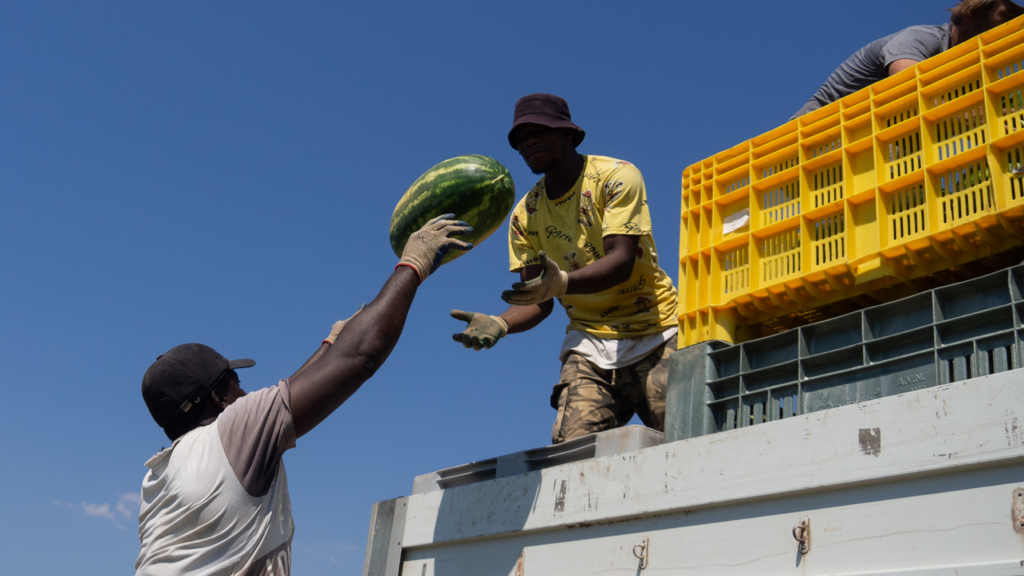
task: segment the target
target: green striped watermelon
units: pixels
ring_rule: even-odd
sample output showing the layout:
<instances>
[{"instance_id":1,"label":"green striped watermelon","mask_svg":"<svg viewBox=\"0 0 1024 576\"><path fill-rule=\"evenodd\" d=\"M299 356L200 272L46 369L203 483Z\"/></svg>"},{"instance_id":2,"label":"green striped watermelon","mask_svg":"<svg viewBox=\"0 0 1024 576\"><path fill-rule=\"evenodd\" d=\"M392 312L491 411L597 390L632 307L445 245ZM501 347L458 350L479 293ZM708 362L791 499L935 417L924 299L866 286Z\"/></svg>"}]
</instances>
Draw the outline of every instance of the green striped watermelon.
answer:
<instances>
[{"instance_id":1,"label":"green striped watermelon","mask_svg":"<svg viewBox=\"0 0 1024 576\"><path fill-rule=\"evenodd\" d=\"M396 206L390 225L390 241L395 254L400 257L410 235L419 229L431 219L443 214L454 213L456 219L466 221L474 228L473 232L458 238L476 246L498 229L513 208L515 197L514 183L511 176L505 167L495 159L480 155L468 155L454 158L441 162L424 173L410 186ZM461 250L452 250L443 258L442 263L448 263L466 252Z\"/></svg>"}]
</instances>

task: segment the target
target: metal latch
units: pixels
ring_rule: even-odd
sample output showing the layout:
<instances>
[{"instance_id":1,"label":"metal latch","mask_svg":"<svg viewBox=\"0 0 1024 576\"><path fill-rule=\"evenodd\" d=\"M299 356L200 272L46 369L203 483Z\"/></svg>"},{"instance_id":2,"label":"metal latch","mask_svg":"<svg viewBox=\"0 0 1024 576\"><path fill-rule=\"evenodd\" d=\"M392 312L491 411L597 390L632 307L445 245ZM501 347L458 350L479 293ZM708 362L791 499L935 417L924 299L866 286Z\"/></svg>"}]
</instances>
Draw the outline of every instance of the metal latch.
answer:
<instances>
[{"instance_id":1,"label":"metal latch","mask_svg":"<svg viewBox=\"0 0 1024 576\"><path fill-rule=\"evenodd\" d=\"M800 521L793 529L793 536L799 542L798 551L801 555L805 555L809 553L811 540L810 531L810 518L805 516L800 519Z\"/></svg>"},{"instance_id":2,"label":"metal latch","mask_svg":"<svg viewBox=\"0 0 1024 576\"><path fill-rule=\"evenodd\" d=\"M640 570L646 569L648 565L649 543L649 538L645 535L641 541L633 546L632 552L634 556L640 560Z\"/></svg>"}]
</instances>

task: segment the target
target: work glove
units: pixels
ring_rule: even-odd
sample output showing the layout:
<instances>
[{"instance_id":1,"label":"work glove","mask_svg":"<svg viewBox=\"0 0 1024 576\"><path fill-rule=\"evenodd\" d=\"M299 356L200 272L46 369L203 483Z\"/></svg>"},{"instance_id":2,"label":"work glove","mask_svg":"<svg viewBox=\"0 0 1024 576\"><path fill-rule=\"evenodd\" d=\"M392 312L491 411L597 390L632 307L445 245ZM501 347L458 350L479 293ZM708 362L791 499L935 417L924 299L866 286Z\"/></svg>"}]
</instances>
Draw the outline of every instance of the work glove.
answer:
<instances>
[{"instance_id":1,"label":"work glove","mask_svg":"<svg viewBox=\"0 0 1024 576\"><path fill-rule=\"evenodd\" d=\"M334 323L328 336L323 341L323 343L334 344L341 331L348 322L352 320L352 318L364 309L366 305L364 302L353 315L344 320L340 320Z\"/></svg>"},{"instance_id":2,"label":"work glove","mask_svg":"<svg viewBox=\"0 0 1024 576\"><path fill-rule=\"evenodd\" d=\"M539 255L539 263L542 267L542 272L538 277L525 282L517 282L512 284L512 290L503 291L501 298L506 302L513 305L525 305L538 304L565 295L568 282L568 273L560 270L555 262L547 258L546 254L542 251Z\"/></svg>"},{"instance_id":3,"label":"work glove","mask_svg":"<svg viewBox=\"0 0 1024 576\"><path fill-rule=\"evenodd\" d=\"M504 319L497 316L490 316L480 313L465 312L458 310L451 310L451 316L456 319L468 322L468 326L463 332L453 334L453 340L460 342L467 348L472 347L475 351L484 348L489 349L495 345L497 341L506 335L508 331L508 324Z\"/></svg>"},{"instance_id":4,"label":"work glove","mask_svg":"<svg viewBox=\"0 0 1024 576\"><path fill-rule=\"evenodd\" d=\"M444 214L429 221L419 230L411 234L405 246L398 266L408 266L414 269L419 276L421 284L440 264L441 260L450 249L471 250L472 244L450 237L466 234L474 230L466 222L453 220L455 214Z\"/></svg>"}]
</instances>

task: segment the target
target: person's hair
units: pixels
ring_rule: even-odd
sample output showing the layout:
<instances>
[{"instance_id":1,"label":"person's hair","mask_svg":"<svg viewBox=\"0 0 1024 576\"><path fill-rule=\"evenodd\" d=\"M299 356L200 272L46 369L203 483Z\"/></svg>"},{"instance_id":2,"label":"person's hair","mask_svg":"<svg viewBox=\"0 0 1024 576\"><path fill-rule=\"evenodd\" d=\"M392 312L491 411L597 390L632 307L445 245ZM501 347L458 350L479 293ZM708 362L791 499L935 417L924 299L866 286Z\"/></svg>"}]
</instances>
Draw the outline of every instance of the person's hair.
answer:
<instances>
[{"instance_id":1,"label":"person's hair","mask_svg":"<svg viewBox=\"0 0 1024 576\"><path fill-rule=\"evenodd\" d=\"M201 403L193 409L186 412L176 420L168 425L163 429L168 438L172 441L194 429L200 426L203 420L209 417L208 410L204 407L214 390L226 395L230 387L230 383L233 379L237 381L237 373L233 370L229 369L210 389L204 397Z\"/></svg>"},{"instance_id":2,"label":"person's hair","mask_svg":"<svg viewBox=\"0 0 1024 576\"><path fill-rule=\"evenodd\" d=\"M1012 18L1024 14L1024 9L1010 0L962 0L954 7L949 9L950 13L950 21L952 25L960 27L965 33L965 37L959 39L960 43L987 30L986 25L989 15L1000 6L1005 6Z\"/></svg>"}]
</instances>

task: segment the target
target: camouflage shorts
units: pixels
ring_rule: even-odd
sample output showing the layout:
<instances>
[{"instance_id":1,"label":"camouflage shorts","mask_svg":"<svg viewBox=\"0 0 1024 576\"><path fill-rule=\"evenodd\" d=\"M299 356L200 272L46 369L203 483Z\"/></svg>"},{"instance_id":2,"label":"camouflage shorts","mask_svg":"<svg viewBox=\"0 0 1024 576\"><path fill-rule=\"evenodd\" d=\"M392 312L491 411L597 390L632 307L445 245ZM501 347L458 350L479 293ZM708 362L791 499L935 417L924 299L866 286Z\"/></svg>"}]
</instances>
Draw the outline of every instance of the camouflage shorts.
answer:
<instances>
[{"instance_id":1,"label":"camouflage shorts","mask_svg":"<svg viewBox=\"0 0 1024 576\"><path fill-rule=\"evenodd\" d=\"M616 369L601 369L576 353L570 353L563 362L559 383L554 387L551 398L552 407L557 409L558 413L552 429L552 443L556 444L591 433L623 426L636 414L646 426L663 432L669 355L677 350L677 337L672 338L632 365Z\"/></svg>"}]
</instances>

